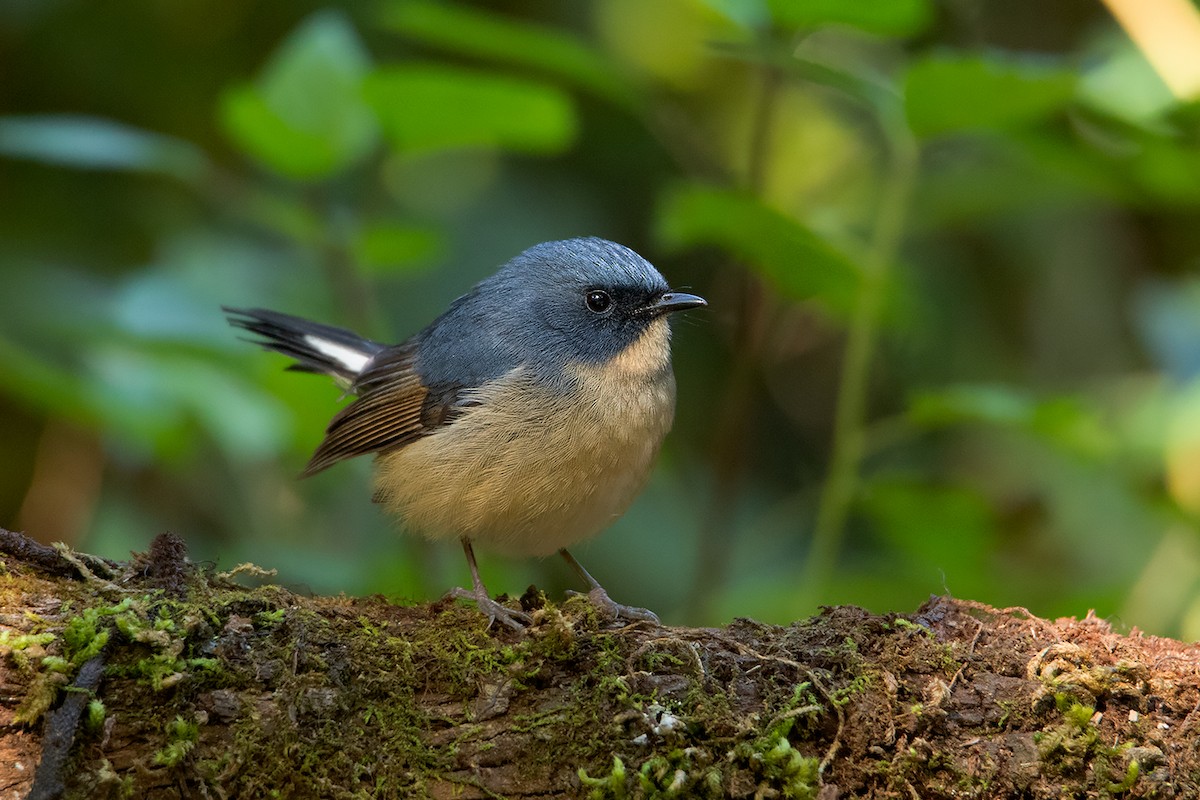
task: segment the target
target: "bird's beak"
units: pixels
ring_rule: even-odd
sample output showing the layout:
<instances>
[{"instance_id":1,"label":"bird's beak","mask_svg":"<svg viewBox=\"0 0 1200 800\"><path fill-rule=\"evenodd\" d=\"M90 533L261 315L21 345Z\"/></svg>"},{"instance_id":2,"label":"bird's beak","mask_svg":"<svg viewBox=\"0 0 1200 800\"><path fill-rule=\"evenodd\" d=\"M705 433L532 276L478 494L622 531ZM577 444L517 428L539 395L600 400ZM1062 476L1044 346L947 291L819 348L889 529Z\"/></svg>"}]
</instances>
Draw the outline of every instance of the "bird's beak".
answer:
<instances>
[{"instance_id":1,"label":"bird's beak","mask_svg":"<svg viewBox=\"0 0 1200 800\"><path fill-rule=\"evenodd\" d=\"M707 302L704 298L690 294L678 292L669 292L662 295L654 302L647 307L648 311L655 314L664 314L699 307L706 306Z\"/></svg>"}]
</instances>

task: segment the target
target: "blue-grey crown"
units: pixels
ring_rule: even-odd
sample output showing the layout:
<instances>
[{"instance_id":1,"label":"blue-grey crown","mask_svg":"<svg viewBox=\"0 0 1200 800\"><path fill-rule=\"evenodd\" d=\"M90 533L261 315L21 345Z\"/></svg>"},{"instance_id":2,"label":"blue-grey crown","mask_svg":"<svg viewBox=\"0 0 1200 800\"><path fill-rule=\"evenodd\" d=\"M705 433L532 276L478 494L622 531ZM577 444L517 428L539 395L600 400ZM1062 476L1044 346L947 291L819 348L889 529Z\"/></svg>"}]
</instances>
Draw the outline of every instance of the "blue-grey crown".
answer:
<instances>
[{"instance_id":1,"label":"blue-grey crown","mask_svg":"<svg viewBox=\"0 0 1200 800\"><path fill-rule=\"evenodd\" d=\"M509 263L501 272L521 274L531 277L528 273L533 269L545 277L547 272L554 273L558 281L565 279L571 283L623 287L639 287L651 291L667 291L667 284L661 274L647 261L631 249L611 241L594 236L541 243L527 249Z\"/></svg>"}]
</instances>

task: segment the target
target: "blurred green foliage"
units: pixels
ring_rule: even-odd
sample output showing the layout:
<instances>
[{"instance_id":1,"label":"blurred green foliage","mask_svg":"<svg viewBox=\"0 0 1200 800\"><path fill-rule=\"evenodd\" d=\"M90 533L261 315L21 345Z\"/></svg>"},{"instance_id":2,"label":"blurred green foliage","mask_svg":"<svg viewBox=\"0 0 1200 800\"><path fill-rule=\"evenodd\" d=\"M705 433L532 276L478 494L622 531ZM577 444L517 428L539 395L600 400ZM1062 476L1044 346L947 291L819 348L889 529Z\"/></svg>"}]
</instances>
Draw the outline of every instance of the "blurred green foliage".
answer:
<instances>
[{"instance_id":1,"label":"blurred green foliage","mask_svg":"<svg viewBox=\"0 0 1200 800\"><path fill-rule=\"evenodd\" d=\"M1097 612L1160 633L1200 637L1200 112L1175 99L1098 4L995 0L695 0L479 3L394 0L339 5L133 0L116 6L57 0L0 6L0 427L0 523L119 558L165 528L183 535L197 559L277 567L284 582L314 590L429 598L466 579L458 551L401 538L368 500L366 459L300 483L294 479L340 401L329 382L282 372L283 361L238 342L218 307L264 305L397 340L423 327L453 297L533 242L598 234L629 244L712 304L675 325L680 409L659 470L633 510L580 556L619 600L655 607L671 622L721 622L736 614L783 622L830 602L903 610L940 591L1049 615ZM570 585L562 565L484 559L485 578L496 592Z\"/></svg>"}]
</instances>

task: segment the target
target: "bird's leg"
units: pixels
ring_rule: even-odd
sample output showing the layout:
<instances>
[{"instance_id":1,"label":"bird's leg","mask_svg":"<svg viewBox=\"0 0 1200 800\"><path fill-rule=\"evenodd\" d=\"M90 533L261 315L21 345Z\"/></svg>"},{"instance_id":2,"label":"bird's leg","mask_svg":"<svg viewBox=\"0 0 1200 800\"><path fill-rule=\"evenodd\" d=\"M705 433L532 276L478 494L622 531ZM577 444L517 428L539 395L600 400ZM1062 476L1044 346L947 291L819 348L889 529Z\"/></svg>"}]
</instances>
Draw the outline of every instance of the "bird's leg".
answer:
<instances>
[{"instance_id":1,"label":"bird's leg","mask_svg":"<svg viewBox=\"0 0 1200 800\"><path fill-rule=\"evenodd\" d=\"M523 626L531 623L533 619L523 612L509 609L491 598L479 575L478 569L470 540L464 536L461 540L470 570L473 583L473 591L457 587L451 590L448 594L456 598L472 600L480 611L489 618L489 625L497 620L515 630L522 630Z\"/></svg>"},{"instance_id":2,"label":"bird's leg","mask_svg":"<svg viewBox=\"0 0 1200 800\"><path fill-rule=\"evenodd\" d=\"M611 599L606 591L564 547L559 550L560 554L582 580L588 584L590 588L588 595L589 600L605 614L613 618L646 621L659 623L659 618L650 610L643 608L622 605L615 602Z\"/></svg>"}]
</instances>

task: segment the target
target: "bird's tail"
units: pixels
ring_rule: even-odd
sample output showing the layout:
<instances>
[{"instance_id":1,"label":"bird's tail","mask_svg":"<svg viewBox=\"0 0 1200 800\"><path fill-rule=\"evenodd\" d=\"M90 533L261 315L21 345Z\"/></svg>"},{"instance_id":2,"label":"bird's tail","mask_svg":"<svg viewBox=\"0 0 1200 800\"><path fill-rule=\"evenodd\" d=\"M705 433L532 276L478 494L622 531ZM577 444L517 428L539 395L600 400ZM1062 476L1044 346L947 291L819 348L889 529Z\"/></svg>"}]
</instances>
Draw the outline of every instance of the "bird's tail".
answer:
<instances>
[{"instance_id":1,"label":"bird's tail","mask_svg":"<svg viewBox=\"0 0 1200 800\"><path fill-rule=\"evenodd\" d=\"M289 370L318 373L330 375L342 388L349 388L375 355L386 346L364 338L348 330L325 325L289 315L259 308L241 309L222 307L231 325L255 334L261 338L249 340L266 349L276 351L292 358L296 363L289 366Z\"/></svg>"}]
</instances>

